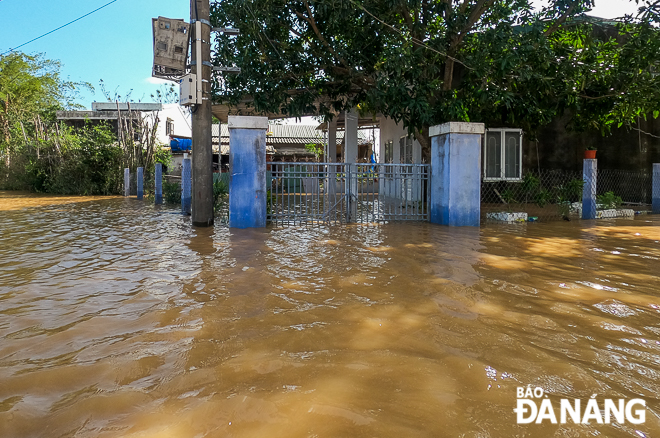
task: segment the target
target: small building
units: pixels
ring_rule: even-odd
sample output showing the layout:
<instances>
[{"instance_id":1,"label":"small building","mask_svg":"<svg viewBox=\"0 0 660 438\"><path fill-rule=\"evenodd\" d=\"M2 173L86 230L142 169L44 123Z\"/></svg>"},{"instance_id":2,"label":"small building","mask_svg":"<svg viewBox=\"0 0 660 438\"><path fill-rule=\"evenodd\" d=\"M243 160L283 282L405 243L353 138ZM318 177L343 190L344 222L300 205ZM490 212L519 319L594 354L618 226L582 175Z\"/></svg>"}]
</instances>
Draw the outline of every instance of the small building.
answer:
<instances>
[{"instance_id":1,"label":"small building","mask_svg":"<svg viewBox=\"0 0 660 438\"><path fill-rule=\"evenodd\" d=\"M177 104L118 102L92 102L92 110L72 111L57 111L56 118L73 127L82 127L87 123L97 124L103 122L108 123L114 132L118 133L118 119L132 119L136 125L142 120L150 127L157 123L156 138L164 146L169 145L171 136L190 138L192 131L191 119L189 111Z\"/></svg>"}]
</instances>

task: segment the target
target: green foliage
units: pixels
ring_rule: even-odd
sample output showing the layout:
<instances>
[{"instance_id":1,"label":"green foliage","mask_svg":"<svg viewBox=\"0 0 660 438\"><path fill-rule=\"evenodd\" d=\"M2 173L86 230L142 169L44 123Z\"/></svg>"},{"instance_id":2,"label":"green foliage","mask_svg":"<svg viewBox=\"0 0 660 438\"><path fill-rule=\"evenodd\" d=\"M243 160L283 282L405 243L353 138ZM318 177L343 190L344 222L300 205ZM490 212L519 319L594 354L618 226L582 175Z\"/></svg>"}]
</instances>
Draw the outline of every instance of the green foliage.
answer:
<instances>
[{"instance_id":1,"label":"green foliage","mask_svg":"<svg viewBox=\"0 0 660 438\"><path fill-rule=\"evenodd\" d=\"M620 208L622 203L622 198L611 191L609 191L602 195L598 195L596 202L599 209L603 209Z\"/></svg>"},{"instance_id":2,"label":"green foliage","mask_svg":"<svg viewBox=\"0 0 660 438\"><path fill-rule=\"evenodd\" d=\"M306 151L307 151L314 154L316 159L318 160L321 155L323 154L324 150L322 145L317 143L310 143L304 145Z\"/></svg>"},{"instance_id":3,"label":"green foliage","mask_svg":"<svg viewBox=\"0 0 660 438\"><path fill-rule=\"evenodd\" d=\"M0 180L0 187L8 189L18 189L49 193L88 195L109 195L119 193L122 185L121 172L119 164L122 156L122 149L114 142L115 138L109 127L103 125L87 126L75 132L65 126L58 127L59 137L52 132L53 137L49 139L38 139L29 143L17 145L11 156L10 164L5 166L4 178Z\"/></svg>"},{"instance_id":4,"label":"green foliage","mask_svg":"<svg viewBox=\"0 0 660 438\"><path fill-rule=\"evenodd\" d=\"M242 69L241 74L228 76L214 86L215 99L237 105L245 96L253 96L256 109L297 116L312 112L331 117L335 112L358 105L362 114L382 114L402 122L428 151L428 127L445 121L471 121L520 126L533 138L537 129L566 112L572 116L570 126L576 129L596 128L606 133L611 127L626 124L645 114L658 114L660 95L656 75L660 59L659 10L647 0L640 0L640 13L615 26L582 16L593 4L592 0L553 0L536 12L530 0L513 0L442 2L438 1L326 0L226 0L212 4L211 19L214 26L239 27L241 36L217 39L213 55L217 64L233 63Z\"/></svg>"},{"instance_id":5,"label":"green foliage","mask_svg":"<svg viewBox=\"0 0 660 438\"><path fill-rule=\"evenodd\" d=\"M545 207L545 206L553 201L553 197L552 192L546 189L542 188L537 191L534 197L534 202L541 208Z\"/></svg>"},{"instance_id":6,"label":"green foliage","mask_svg":"<svg viewBox=\"0 0 660 438\"><path fill-rule=\"evenodd\" d=\"M531 173L527 173L524 178L522 182L521 189L525 192L526 196L533 193L537 191L540 185L540 180Z\"/></svg>"},{"instance_id":7,"label":"green foliage","mask_svg":"<svg viewBox=\"0 0 660 438\"><path fill-rule=\"evenodd\" d=\"M0 134L0 152L10 152L13 145L12 140L23 137L23 132L28 136L32 133L28 122L32 122L37 117L48 120L53 118L56 110L76 107L75 101L77 90L81 88L93 88L88 84L62 80L59 74L60 62L45 59L42 54L28 55L18 52L12 52L6 55L0 56Z\"/></svg>"},{"instance_id":8,"label":"green foliage","mask_svg":"<svg viewBox=\"0 0 660 438\"><path fill-rule=\"evenodd\" d=\"M162 185L163 195L163 199L166 204L177 205L175 204L181 205L181 185L177 182L171 182L164 180Z\"/></svg>"},{"instance_id":9,"label":"green foliage","mask_svg":"<svg viewBox=\"0 0 660 438\"><path fill-rule=\"evenodd\" d=\"M557 203L557 204L559 215L563 217L564 218L569 218L570 210L571 206L570 202L566 201L561 201Z\"/></svg>"},{"instance_id":10,"label":"green foliage","mask_svg":"<svg viewBox=\"0 0 660 438\"><path fill-rule=\"evenodd\" d=\"M517 202L515 198L515 195L513 190L508 188L504 190L503 190L501 194L501 196L505 203L509 204Z\"/></svg>"},{"instance_id":11,"label":"green foliage","mask_svg":"<svg viewBox=\"0 0 660 438\"><path fill-rule=\"evenodd\" d=\"M154 152L154 156L153 163L161 163L165 167L171 167L173 157L170 149L157 148Z\"/></svg>"},{"instance_id":12,"label":"green foliage","mask_svg":"<svg viewBox=\"0 0 660 438\"><path fill-rule=\"evenodd\" d=\"M214 212L216 213L222 210L226 203L228 199L229 189L227 184L223 179L219 179L213 183L213 204Z\"/></svg>"},{"instance_id":13,"label":"green foliage","mask_svg":"<svg viewBox=\"0 0 660 438\"><path fill-rule=\"evenodd\" d=\"M574 178L564 185L558 187L557 189L559 202L576 202L580 200L582 196L583 188L584 184L584 180L580 179Z\"/></svg>"}]
</instances>

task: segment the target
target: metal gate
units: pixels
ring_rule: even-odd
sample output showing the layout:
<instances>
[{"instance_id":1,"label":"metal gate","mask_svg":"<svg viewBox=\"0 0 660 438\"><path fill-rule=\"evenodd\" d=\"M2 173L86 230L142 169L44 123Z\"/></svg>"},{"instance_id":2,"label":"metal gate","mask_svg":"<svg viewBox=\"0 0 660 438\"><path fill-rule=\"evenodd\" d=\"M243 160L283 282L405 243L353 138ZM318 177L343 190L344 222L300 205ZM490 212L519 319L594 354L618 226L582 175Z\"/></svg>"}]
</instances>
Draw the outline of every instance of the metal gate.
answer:
<instances>
[{"instance_id":1,"label":"metal gate","mask_svg":"<svg viewBox=\"0 0 660 438\"><path fill-rule=\"evenodd\" d=\"M430 165L424 164L372 164L268 162L268 173L267 220L276 225L311 224L370 223L396 221L428 221L428 206Z\"/></svg>"}]
</instances>

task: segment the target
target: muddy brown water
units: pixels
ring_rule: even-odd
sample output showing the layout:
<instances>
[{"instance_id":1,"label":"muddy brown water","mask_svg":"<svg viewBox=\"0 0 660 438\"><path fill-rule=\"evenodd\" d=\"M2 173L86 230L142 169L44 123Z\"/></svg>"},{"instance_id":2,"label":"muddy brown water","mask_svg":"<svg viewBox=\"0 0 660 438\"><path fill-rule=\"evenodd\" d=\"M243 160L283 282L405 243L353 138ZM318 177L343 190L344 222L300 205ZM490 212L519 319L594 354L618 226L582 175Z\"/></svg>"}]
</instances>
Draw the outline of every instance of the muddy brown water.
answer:
<instances>
[{"instance_id":1,"label":"muddy brown water","mask_svg":"<svg viewBox=\"0 0 660 438\"><path fill-rule=\"evenodd\" d=\"M0 192L0 436L5 437L539 437L659 437L660 351L660 217L640 216L632 220L583 221L486 226L480 229L454 229L424 223L251 230L195 229L175 210L127 199L39 197ZM516 387L541 386L550 399L643 398L647 405L644 424L516 424Z\"/></svg>"}]
</instances>

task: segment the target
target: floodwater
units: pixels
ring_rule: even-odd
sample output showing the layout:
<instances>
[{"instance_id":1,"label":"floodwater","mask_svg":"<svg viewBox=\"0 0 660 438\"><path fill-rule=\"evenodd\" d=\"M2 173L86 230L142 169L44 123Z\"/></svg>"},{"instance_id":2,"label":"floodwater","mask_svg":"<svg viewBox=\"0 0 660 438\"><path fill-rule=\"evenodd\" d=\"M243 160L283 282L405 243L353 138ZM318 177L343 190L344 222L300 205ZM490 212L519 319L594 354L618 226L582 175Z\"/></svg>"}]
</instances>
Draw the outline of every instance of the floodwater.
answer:
<instances>
[{"instance_id":1,"label":"floodwater","mask_svg":"<svg viewBox=\"0 0 660 438\"><path fill-rule=\"evenodd\" d=\"M487 226L480 229L454 229L426 224L402 224L251 230L195 229L177 211L130 199L21 197L0 192L0 437L9 437L509 437L660 437L660 217L640 216L632 220L581 221ZM557 407L560 399L605 400L643 398L647 405L644 424L573 424L516 424L516 387L541 387Z\"/></svg>"}]
</instances>

